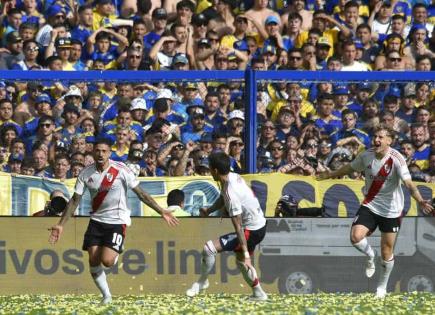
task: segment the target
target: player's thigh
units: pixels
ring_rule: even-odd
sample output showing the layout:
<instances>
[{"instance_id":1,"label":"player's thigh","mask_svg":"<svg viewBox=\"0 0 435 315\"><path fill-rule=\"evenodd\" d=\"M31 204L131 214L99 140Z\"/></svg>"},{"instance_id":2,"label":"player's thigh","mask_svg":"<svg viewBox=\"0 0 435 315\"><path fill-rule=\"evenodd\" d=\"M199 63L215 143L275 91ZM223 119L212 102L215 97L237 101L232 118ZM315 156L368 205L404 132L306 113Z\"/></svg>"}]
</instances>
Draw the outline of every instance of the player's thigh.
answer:
<instances>
[{"instance_id":1,"label":"player's thigh","mask_svg":"<svg viewBox=\"0 0 435 315\"><path fill-rule=\"evenodd\" d=\"M101 256L102 248L103 247L94 245L87 248L88 253L89 257L89 262L90 266L97 266L101 264Z\"/></svg>"},{"instance_id":2,"label":"player's thigh","mask_svg":"<svg viewBox=\"0 0 435 315\"><path fill-rule=\"evenodd\" d=\"M84 237L82 248L83 250L88 251L89 255L90 255L90 259L95 257L96 248L100 246L103 246L104 242L104 228L102 224L101 223L94 220L90 220L86 231ZM92 247L96 247L92 249L91 250Z\"/></svg>"},{"instance_id":3,"label":"player's thigh","mask_svg":"<svg viewBox=\"0 0 435 315\"><path fill-rule=\"evenodd\" d=\"M367 207L361 206L358 211L353 221L350 235L352 243L356 243L368 235L370 235L376 228L378 224L376 218L375 214L370 211Z\"/></svg>"},{"instance_id":4,"label":"player's thigh","mask_svg":"<svg viewBox=\"0 0 435 315\"><path fill-rule=\"evenodd\" d=\"M120 255L123 251L126 232L126 226L123 224L106 224L104 228L104 229L103 247L111 249Z\"/></svg>"}]
</instances>

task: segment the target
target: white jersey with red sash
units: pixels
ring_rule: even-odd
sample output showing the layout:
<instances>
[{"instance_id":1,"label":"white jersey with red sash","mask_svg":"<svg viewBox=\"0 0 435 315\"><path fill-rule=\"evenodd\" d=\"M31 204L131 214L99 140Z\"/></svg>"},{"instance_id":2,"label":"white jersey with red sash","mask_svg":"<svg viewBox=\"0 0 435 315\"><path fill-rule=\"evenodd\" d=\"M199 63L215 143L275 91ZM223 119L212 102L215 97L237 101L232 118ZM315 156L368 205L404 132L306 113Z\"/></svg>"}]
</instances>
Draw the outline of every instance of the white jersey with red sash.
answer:
<instances>
[{"instance_id":1,"label":"white jersey with red sash","mask_svg":"<svg viewBox=\"0 0 435 315\"><path fill-rule=\"evenodd\" d=\"M75 186L75 193L82 196L86 187L90 191L92 207L91 219L108 224L122 224L131 225L130 210L127 205L127 190L136 187L139 183L133 173L125 164L109 160L109 166L104 172L99 172L94 164L87 167L80 173Z\"/></svg>"},{"instance_id":2,"label":"white jersey with red sash","mask_svg":"<svg viewBox=\"0 0 435 315\"><path fill-rule=\"evenodd\" d=\"M246 183L244 179L238 174L230 172L228 176L228 181L224 186L221 193L223 197L226 208L230 217L241 214L243 228L253 231L262 228L266 223L263 212L257 199L252 190Z\"/></svg>"},{"instance_id":3,"label":"white jersey with red sash","mask_svg":"<svg viewBox=\"0 0 435 315\"><path fill-rule=\"evenodd\" d=\"M351 163L351 167L357 171L364 171L365 179L365 183L364 192L365 198L362 204L370 209L374 213L387 218L395 218L400 217L404 207L404 195L401 186L402 181L412 179L405 160L397 150L390 148L388 152L383 159L379 160L375 157L375 153L372 148L358 155Z\"/></svg>"}]
</instances>

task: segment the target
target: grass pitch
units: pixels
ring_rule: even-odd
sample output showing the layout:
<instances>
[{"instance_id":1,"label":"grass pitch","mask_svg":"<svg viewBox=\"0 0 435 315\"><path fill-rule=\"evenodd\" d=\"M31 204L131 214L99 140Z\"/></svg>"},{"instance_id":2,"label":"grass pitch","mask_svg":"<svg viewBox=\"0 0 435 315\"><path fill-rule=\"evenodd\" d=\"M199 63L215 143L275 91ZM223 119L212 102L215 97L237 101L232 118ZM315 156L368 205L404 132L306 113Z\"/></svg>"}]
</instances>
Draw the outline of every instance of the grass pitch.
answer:
<instances>
[{"instance_id":1,"label":"grass pitch","mask_svg":"<svg viewBox=\"0 0 435 315\"><path fill-rule=\"evenodd\" d=\"M333 294L320 293L308 295L284 295L272 294L267 302L250 302L247 295L227 294L206 294L193 298L189 298L185 296L171 294L135 296L118 296L114 297L113 303L108 306L99 306L100 297L96 295L60 295L56 296L44 295L30 295L0 296L0 314L30 314L34 315L51 314L200 314L302 314L306 315L325 314L429 314L435 314L435 295L428 293L391 294L383 300L376 299L373 294Z\"/></svg>"}]
</instances>

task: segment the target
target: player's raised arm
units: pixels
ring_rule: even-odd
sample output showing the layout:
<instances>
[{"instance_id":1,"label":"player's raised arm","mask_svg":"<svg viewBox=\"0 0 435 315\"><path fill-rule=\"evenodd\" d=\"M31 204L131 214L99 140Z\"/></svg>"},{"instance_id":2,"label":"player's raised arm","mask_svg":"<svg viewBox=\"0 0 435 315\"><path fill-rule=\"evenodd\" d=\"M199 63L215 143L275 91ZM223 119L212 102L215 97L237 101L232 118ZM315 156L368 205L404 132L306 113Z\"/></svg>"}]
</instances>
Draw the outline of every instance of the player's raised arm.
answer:
<instances>
[{"instance_id":1,"label":"player's raised arm","mask_svg":"<svg viewBox=\"0 0 435 315\"><path fill-rule=\"evenodd\" d=\"M330 171L328 170L324 172L322 172L315 178L318 180L324 180L332 178L340 177L348 174L354 171L350 164L350 163L343 166L337 170L335 171Z\"/></svg>"},{"instance_id":2,"label":"player's raised arm","mask_svg":"<svg viewBox=\"0 0 435 315\"><path fill-rule=\"evenodd\" d=\"M430 200L424 200L421 195L419 191L411 179L403 181L405 185L409 190L411 195L417 202L420 206L422 210L425 214L429 214L434 212L434 209L432 205Z\"/></svg>"},{"instance_id":3,"label":"player's raised arm","mask_svg":"<svg viewBox=\"0 0 435 315\"><path fill-rule=\"evenodd\" d=\"M144 191L138 185L132 189L136 194L141 201L150 207L158 213L159 213L169 226L175 226L179 224L179 220L175 217L173 215L171 212L164 209L159 205L157 203L149 194Z\"/></svg>"},{"instance_id":4,"label":"player's raised arm","mask_svg":"<svg viewBox=\"0 0 435 315\"><path fill-rule=\"evenodd\" d=\"M49 238L49 243L53 245L59 240L61 235L63 231L63 227L74 212L79 204L82 196L76 193L74 193L72 197L69 201L65 209L59 222L48 230L52 231L51 232Z\"/></svg>"}]
</instances>

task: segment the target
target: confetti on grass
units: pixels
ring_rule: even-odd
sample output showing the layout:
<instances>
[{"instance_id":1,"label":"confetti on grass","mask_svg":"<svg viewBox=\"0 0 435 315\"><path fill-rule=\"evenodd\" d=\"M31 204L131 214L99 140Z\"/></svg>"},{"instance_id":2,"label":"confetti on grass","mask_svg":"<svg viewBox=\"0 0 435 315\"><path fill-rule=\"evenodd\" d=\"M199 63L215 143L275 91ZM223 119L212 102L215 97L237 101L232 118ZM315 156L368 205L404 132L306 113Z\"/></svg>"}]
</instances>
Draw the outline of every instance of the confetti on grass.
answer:
<instances>
[{"instance_id":1,"label":"confetti on grass","mask_svg":"<svg viewBox=\"0 0 435 315\"><path fill-rule=\"evenodd\" d=\"M373 294L332 294L321 293L308 295L284 295L272 294L267 302L250 302L247 295L229 294L208 294L200 295L194 298L189 298L183 295L167 294L158 295L150 294L139 296L115 296L112 304L105 306L99 306L100 297L96 295L34 295L0 296L0 314L29 314L33 315L56 314L72 314L76 315L85 314L205 314L300 314L308 315L335 314L353 314L357 315L380 314L398 315L403 314L435 314L435 296L430 293L418 293L392 294L383 300L376 299Z\"/></svg>"}]
</instances>

